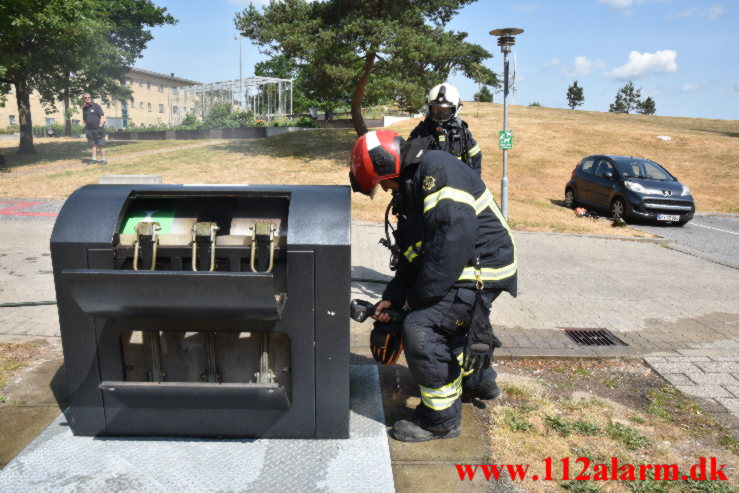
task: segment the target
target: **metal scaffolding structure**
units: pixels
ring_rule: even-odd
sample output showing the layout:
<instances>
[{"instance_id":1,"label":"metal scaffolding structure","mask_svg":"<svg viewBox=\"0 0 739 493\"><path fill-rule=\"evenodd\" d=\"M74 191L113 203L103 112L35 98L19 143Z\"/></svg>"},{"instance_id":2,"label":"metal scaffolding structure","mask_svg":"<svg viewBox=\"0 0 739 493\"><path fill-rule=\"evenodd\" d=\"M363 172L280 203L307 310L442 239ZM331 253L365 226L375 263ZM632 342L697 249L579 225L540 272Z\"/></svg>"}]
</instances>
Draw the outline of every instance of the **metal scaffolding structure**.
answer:
<instances>
[{"instance_id":1,"label":"metal scaffolding structure","mask_svg":"<svg viewBox=\"0 0 739 493\"><path fill-rule=\"evenodd\" d=\"M213 104L218 101L229 103L232 110L239 109L252 111L255 117L268 121L276 117L292 114L292 101L293 79L286 79L267 77L249 77L247 78L196 85L177 87L169 92L169 106L171 110L171 124L177 125L189 113L194 112L197 118L202 119L206 115Z\"/></svg>"}]
</instances>

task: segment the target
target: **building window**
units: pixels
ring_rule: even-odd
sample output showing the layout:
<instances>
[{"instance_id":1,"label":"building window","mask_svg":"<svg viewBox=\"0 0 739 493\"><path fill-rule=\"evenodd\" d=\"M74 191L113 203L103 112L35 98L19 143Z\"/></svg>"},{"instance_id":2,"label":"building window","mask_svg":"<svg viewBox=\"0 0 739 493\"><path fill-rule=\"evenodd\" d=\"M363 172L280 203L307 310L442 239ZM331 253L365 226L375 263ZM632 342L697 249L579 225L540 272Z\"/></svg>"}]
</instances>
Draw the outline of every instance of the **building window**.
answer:
<instances>
[{"instance_id":1,"label":"building window","mask_svg":"<svg viewBox=\"0 0 739 493\"><path fill-rule=\"evenodd\" d=\"M158 84L158 92L163 93L164 88L163 84L159 83L161 84Z\"/></svg>"},{"instance_id":2,"label":"building window","mask_svg":"<svg viewBox=\"0 0 739 493\"><path fill-rule=\"evenodd\" d=\"M55 118L47 117L46 116L45 121L47 126L54 125L55 123Z\"/></svg>"},{"instance_id":3,"label":"building window","mask_svg":"<svg viewBox=\"0 0 739 493\"><path fill-rule=\"evenodd\" d=\"M173 114L177 114L178 112L178 108L177 106L173 106L172 108L172 112Z\"/></svg>"},{"instance_id":4,"label":"building window","mask_svg":"<svg viewBox=\"0 0 739 493\"><path fill-rule=\"evenodd\" d=\"M9 115L9 125L16 125L16 116L14 115Z\"/></svg>"},{"instance_id":5,"label":"building window","mask_svg":"<svg viewBox=\"0 0 739 493\"><path fill-rule=\"evenodd\" d=\"M135 108L135 102L133 98L130 101L132 108Z\"/></svg>"},{"instance_id":6,"label":"building window","mask_svg":"<svg viewBox=\"0 0 739 493\"><path fill-rule=\"evenodd\" d=\"M80 120L76 119L72 120L71 121L72 125L74 125L75 126L80 124Z\"/></svg>"},{"instance_id":7,"label":"building window","mask_svg":"<svg viewBox=\"0 0 739 493\"><path fill-rule=\"evenodd\" d=\"M185 106L183 109L184 113L187 114L188 112L188 107Z\"/></svg>"},{"instance_id":8,"label":"building window","mask_svg":"<svg viewBox=\"0 0 739 493\"><path fill-rule=\"evenodd\" d=\"M159 113L164 113L164 104L159 104Z\"/></svg>"},{"instance_id":9,"label":"building window","mask_svg":"<svg viewBox=\"0 0 739 493\"><path fill-rule=\"evenodd\" d=\"M138 83L139 87L143 87L143 82L142 80L138 80Z\"/></svg>"},{"instance_id":10,"label":"building window","mask_svg":"<svg viewBox=\"0 0 739 493\"><path fill-rule=\"evenodd\" d=\"M151 82L149 81L147 81L147 90L150 90L151 88Z\"/></svg>"},{"instance_id":11,"label":"building window","mask_svg":"<svg viewBox=\"0 0 739 493\"><path fill-rule=\"evenodd\" d=\"M139 103L139 108L143 110L144 108L144 103L143 101Z\"/></svg>"},{"instance_id":12,"label":"building window","mask_svg":"<svg viewBox=\"0 0 739 493\"><path fill-rule=\"evenodd\" d=\"M151 112L152 110L152 105L151 103L147 103L147 108L148 112Z\"/></svg>"}]
</instances>

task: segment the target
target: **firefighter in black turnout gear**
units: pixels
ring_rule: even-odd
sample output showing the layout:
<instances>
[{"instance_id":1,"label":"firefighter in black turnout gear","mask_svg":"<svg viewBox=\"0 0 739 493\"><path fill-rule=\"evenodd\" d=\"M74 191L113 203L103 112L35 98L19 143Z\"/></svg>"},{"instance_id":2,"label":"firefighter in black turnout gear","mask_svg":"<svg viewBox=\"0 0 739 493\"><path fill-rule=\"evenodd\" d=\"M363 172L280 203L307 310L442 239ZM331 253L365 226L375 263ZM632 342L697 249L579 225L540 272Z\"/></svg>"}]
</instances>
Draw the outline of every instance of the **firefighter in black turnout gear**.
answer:
<instances>
[{"instance_id":1,"label":"firefighter in black turnout gear","mask_svg":"<svg viewBox=\"0 0 739 493\"><path fill-rule=\"evenodd\" d=\"M462 106L458 90L453 86L447 83L443 83L432 88L429 92L427 102L427 117L413 129L408 140L419 138L433 137L427 140L430 149L436 149L448 152L464 162L480 175L482 164L482 154L479 146L474 139L467 123L458 117Z\"/></svg>"},{"instance_id":2,"label":"firefighter in black turnout gear","mask_svg":"<svg viewBox=\"0 0 739 493\"><path fill-rule=\"evenodd\" d=\"M516 297L517 281L516 252L512 234L491 193L476 173L448 153L436 150L429 151L421 138L406 142L395 132L386 129L368 133L358 139L352 152L350 178L353 190L372 195L377 185L393 194L393 205L398 221L394 236L400 257L394 277L387 286L372 318L381 324L390 321L384 309L405 309L407 313L402 325L402 339L408 366L420 388L422 400L410 420L396 421L390 435L401 441L425 441L440 438L454 438L461 433L461 399L463 378L472 388L487 379L497 392L494 370L490 367L494 348L500 345L492 330L489 320L492 301L504 290Z\"/></svg>"}]
</instances>

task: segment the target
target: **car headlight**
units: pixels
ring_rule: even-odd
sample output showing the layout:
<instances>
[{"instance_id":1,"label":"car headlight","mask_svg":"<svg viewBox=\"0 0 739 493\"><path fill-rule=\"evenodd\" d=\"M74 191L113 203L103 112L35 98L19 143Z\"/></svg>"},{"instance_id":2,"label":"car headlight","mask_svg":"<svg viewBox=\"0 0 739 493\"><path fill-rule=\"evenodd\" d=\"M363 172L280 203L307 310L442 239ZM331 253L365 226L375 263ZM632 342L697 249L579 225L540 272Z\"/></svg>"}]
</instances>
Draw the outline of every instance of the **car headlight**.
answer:
<instances>
[{"instance_id":1,"label":"car headlight","mask_svg":"<svg viewBox=\"0 0 739 493\"><path fill-rule=\"evenodd\" d=\"M688 186L682 185L682 189L681 196L690 195L691 192Z\"/></svg>"},{"instance_id":2,"label":"car headlight","mask_svg":"<svg viewBox=\"0 0 739 493\"><path fill-rule=\"evenodd\" d=\"M642 194L648 193L648 191L645 187L638 183L626 180L628 181L623 182L627 189L631 190L631 191L639 193L644 193Z\"/></svg>"}]
</instances>

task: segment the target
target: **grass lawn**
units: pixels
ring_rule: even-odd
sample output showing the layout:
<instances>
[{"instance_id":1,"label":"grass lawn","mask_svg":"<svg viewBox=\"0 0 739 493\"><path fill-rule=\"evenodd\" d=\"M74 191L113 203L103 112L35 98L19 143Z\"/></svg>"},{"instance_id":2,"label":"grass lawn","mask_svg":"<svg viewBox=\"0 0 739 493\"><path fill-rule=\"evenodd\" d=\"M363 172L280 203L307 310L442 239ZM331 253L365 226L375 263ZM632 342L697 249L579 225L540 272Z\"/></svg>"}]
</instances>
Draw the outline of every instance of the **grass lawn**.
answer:
<instances>
[{"instance_id":1,"label":"grass lawn","mask_svg":"<svg viewBox=\"0 0 739 493\"><path fill-rule=\"evenodd\" d=\"M575 217L572 211L561 206L564 186L577 162L586 155L598 153L631 155L653 159L663 165L691 188L699 211L739 213L739 120L711 120L577 111L539 107L510 106L509 125L513 132L514 147L509 153L509 216L511 225L517 230L616 235L649 236L630 228L612 228L609 221ZM38 155L18 157L14 154L17 141L0 141L0 150L9 162L0 174L0 197L64 198L84 184L97 182L99 176L105 174L159 174L165 183L331 184L347 185L348 159L355 137L353 130L314 130L284 134L266 139L186 141L126 141L108 142L108 167L82 165L79 159L90 156L83 139L37 139ZM497 137L502 121L502 104L468 103L462 112L483 152L483 177L494 195L499 198L502 167ZM388 197L380 193L373 200L355 193L352 198L353 218L381 223ZM406 136L419 120L408 120L391 127ZM673 139L666 141L656 138L664 135Z\"/></svg>"}]
</instances>

